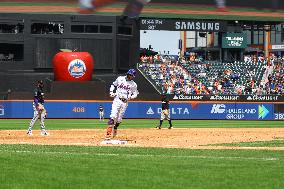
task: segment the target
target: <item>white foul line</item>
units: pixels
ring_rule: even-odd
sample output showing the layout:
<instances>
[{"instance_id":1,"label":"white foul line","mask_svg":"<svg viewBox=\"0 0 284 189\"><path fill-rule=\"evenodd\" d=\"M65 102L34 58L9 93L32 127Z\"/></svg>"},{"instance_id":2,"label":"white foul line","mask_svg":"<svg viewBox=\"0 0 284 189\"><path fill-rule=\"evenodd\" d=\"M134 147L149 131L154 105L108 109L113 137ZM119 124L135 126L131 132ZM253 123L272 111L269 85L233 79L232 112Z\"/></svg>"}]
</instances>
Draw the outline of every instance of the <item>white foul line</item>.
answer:
<instances>
[{"instance_id":1,"label":"white foul line","mask_svg":"<svg viewBox=\"0 0 284 189\"><path fill-rule=\"evenodd\" d=\"M20 151L18 150L14 151L4 150L0 150L0 152L22 153L37 153L56 154L60 154L79 155L85 155L104 156L115 156L136 157L146 157L165 158L174 158L197 159L214 159L241 160L251 160L270 161L275 161L279 160L279 158L269 157L242 157L222 156L189 156L183 155L183 156L163 155L143 154L129 154L109 153L98 153L78 152L54 152L34 151Z\"/></svg>"}]
</instances>

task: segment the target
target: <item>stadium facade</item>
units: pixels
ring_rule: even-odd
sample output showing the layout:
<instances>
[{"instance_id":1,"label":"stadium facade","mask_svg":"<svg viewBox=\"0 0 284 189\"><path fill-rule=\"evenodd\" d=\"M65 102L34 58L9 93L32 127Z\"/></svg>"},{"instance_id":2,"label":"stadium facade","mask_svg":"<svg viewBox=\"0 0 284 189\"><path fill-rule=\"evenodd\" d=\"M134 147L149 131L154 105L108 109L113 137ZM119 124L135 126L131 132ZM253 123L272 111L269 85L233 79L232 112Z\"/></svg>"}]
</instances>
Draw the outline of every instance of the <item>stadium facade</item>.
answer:
<instances>
[{"instance_id":1,"label":"stadium facade","mask_svg":"<svg viewBox=\"0 0 284 189\"><path fill-rule=\"evenodd\" d=\"M77 99L81 97L85 99L107 99L107 92L109 84L118 74L122 74L130 67L135 67L139 57L139 40L140 30L177 30L181 32L181 53L184 54L188 51L204 51L207 56L219 61L226 61L241 60L244 54L250 51L261 51L267 56L271 51L283 56L284 46L284 34L283 23L280 21L259 21L223 19L214 20L206 19L184 19L148 17L142 17L139 21L136 19L126 19L122 20L120 16L85 15L71 14L30 14L0 13L0 39L1 83L0 81L1 95L6 99L30 99L30 95L32 90L34 81L38 79L45 79L47 83L47 88L49 92L47 96L51 99ZM53 56L62 49L70 49L74 51L88 51L94 56L95 60L94 74L92 83L88 90L84 90L78 86L78 93L64 94L72 84L64 82L59 82L53 81L52 62ZM142 75L138 75L137 80L138 84L142 87L140 97L142 100L153 99L158 99L158 94L155 90ZM239 39L243 37L238 34L245 34L246 40L239 46L229 47L228 42L236 44ZM221 43L224 37L228 40L227 44ZM99 94L95 92L98 88L101 92ZM10 93L12 92L7 98L7 92ZM207 55L210 51L212 55ZM226 35L234 34L230 36Z\"/></svg>"}]
</instances>

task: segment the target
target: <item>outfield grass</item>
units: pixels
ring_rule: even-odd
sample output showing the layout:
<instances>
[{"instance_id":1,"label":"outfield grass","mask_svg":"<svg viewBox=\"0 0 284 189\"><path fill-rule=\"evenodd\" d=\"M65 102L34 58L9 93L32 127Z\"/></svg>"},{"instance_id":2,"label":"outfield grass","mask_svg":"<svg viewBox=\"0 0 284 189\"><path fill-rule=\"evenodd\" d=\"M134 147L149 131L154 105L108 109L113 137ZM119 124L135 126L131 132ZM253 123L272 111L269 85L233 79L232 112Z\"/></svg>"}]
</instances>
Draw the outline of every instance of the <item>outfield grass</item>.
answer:
<instances>
[{"instance_id":1,"label":"outfield grass","mask_svg":"<svg viewBox=\"0 0 284 189\"><path fill-rule=\"evenodd\" d=\"M24 145L8 145L0 144L0 189L14 188L19 189L79 189L106 189L110 188L119 189L129 188L134 189L186 189L190 188L199 189L215 188L220 189L280 189L284 184L284 151L246 150L206 150L150 148L116 147L66 146ZM262 121L190 120L173 120L174 126L178 128L245 128L284 127L284 121ZM46 125L48 129L93 129L101 128L105 129L107 120L103 122L91 119L46 119ZM0 118L0 130L9 129L15 129L26 130L30 120L26 119L5 120ZM123 121L122 128L152 128L158 124L158 120L136 120L128 119ZM279 137L279 141L284 140Z\"/></svg>"},{"instance_id":2,"label":"outfield grass","mask_svg":"<svg viewBox=\"0 0 284 189\"><path fill-rule=\"evenodd\" d=\"M247 142L230 143L217 144L213 144L210 146L230 146L247 147L284 147L284 139L276 139L278 140L264 141Z\"/></svg>"},{"instance_id":3,"label":"outfield grass","mask_svg":"<svg viewBox=\"0 0 284 189\"><path fill-rule=\"evenodd\" d=\"M232 150L196 150L174 149L144 148L94 147L62 146L7 145L0 145L0 164L1 168L0 177L0 188L26 188L30 189L61 188L75 189L82 188L108 188L123 189L127 188L166 189L172 189L191 188L198 189L219 188L266 189L281 188L284 184L284 154L280 151L250 151L240 150L236 151Z\"/></svg>"},{"instance_id":4,"label":"outfield grass","mask_svg":"<svg viewBox=\"0 0 284 189\"><path fill-rule=\"evenodd\" d=\"M284 121L251 121L229 120L172 120L173 124L175 128L284 128ZM93 129L104 128L107 124L107 119L103 122L96 119L46 119L45 123L47 128L52 130L59 129ZM124 119L120 127L125 129L130 128L153 128L158 125L159 121L158 119ZM0 119L0 130L22 130L27 129L30 121L29 119ZM167 121L164 121L163 125L167 128L168 124ZM39 128L39 124L37 121L35 128Z\"/></svg>"}]
</instances>

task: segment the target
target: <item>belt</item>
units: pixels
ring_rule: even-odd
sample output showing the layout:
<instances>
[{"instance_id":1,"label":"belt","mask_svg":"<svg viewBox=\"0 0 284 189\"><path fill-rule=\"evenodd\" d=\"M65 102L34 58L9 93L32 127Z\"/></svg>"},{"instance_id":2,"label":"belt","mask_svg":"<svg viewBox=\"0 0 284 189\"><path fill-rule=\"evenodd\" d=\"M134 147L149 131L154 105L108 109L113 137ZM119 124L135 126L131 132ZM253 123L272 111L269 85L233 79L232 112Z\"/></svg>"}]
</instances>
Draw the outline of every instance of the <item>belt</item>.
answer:
<instances>
[{"instance_id":1,"label":"belt","mask_svg":"<svg viewBox=\"0 0 284 189\"><path fill-rule=\"evenodd\" d=\"M123 98L119 98L122 102L126 103L127 101L127 99Z\"/></svg>"}]
</instances>

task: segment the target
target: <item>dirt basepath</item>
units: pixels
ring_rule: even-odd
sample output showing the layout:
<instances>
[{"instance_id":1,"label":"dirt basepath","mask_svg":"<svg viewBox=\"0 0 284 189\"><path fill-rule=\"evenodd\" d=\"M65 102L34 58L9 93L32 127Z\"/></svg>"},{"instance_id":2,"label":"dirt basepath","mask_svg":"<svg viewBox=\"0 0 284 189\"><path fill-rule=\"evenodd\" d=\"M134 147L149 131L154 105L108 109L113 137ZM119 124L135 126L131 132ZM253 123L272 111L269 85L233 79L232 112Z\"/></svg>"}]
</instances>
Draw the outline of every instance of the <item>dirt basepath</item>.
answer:
<instances>
[{"instance_id":1,"label":"dirt basepath","mask_svg":"<svg viewBox=\"0 0 284 189\"><path fill-rule=\"evenodd\" d=\"M120 140L127 140L129 143L123 146L142 147L151 147L174 148L208 149L257 149L280 150L284 150L284 147L235 147L213 146L205 146L211 144L216 144L238 142L269 141L278 138L284 138L284 128L204 128L178 129L175 128L171 130L165 129L158 130L154 129L123 129L119 130L119 135L113 139ZM104 146L100 143L104 140L105 129L95 129L91 130L51 130L49 136L41 136L38 130L34 131L33 136L29 136L22 130L10 130L0 131L0 144L33 144L56 145L71 145L94 146Z\"/></svg>"}]
</instances>

